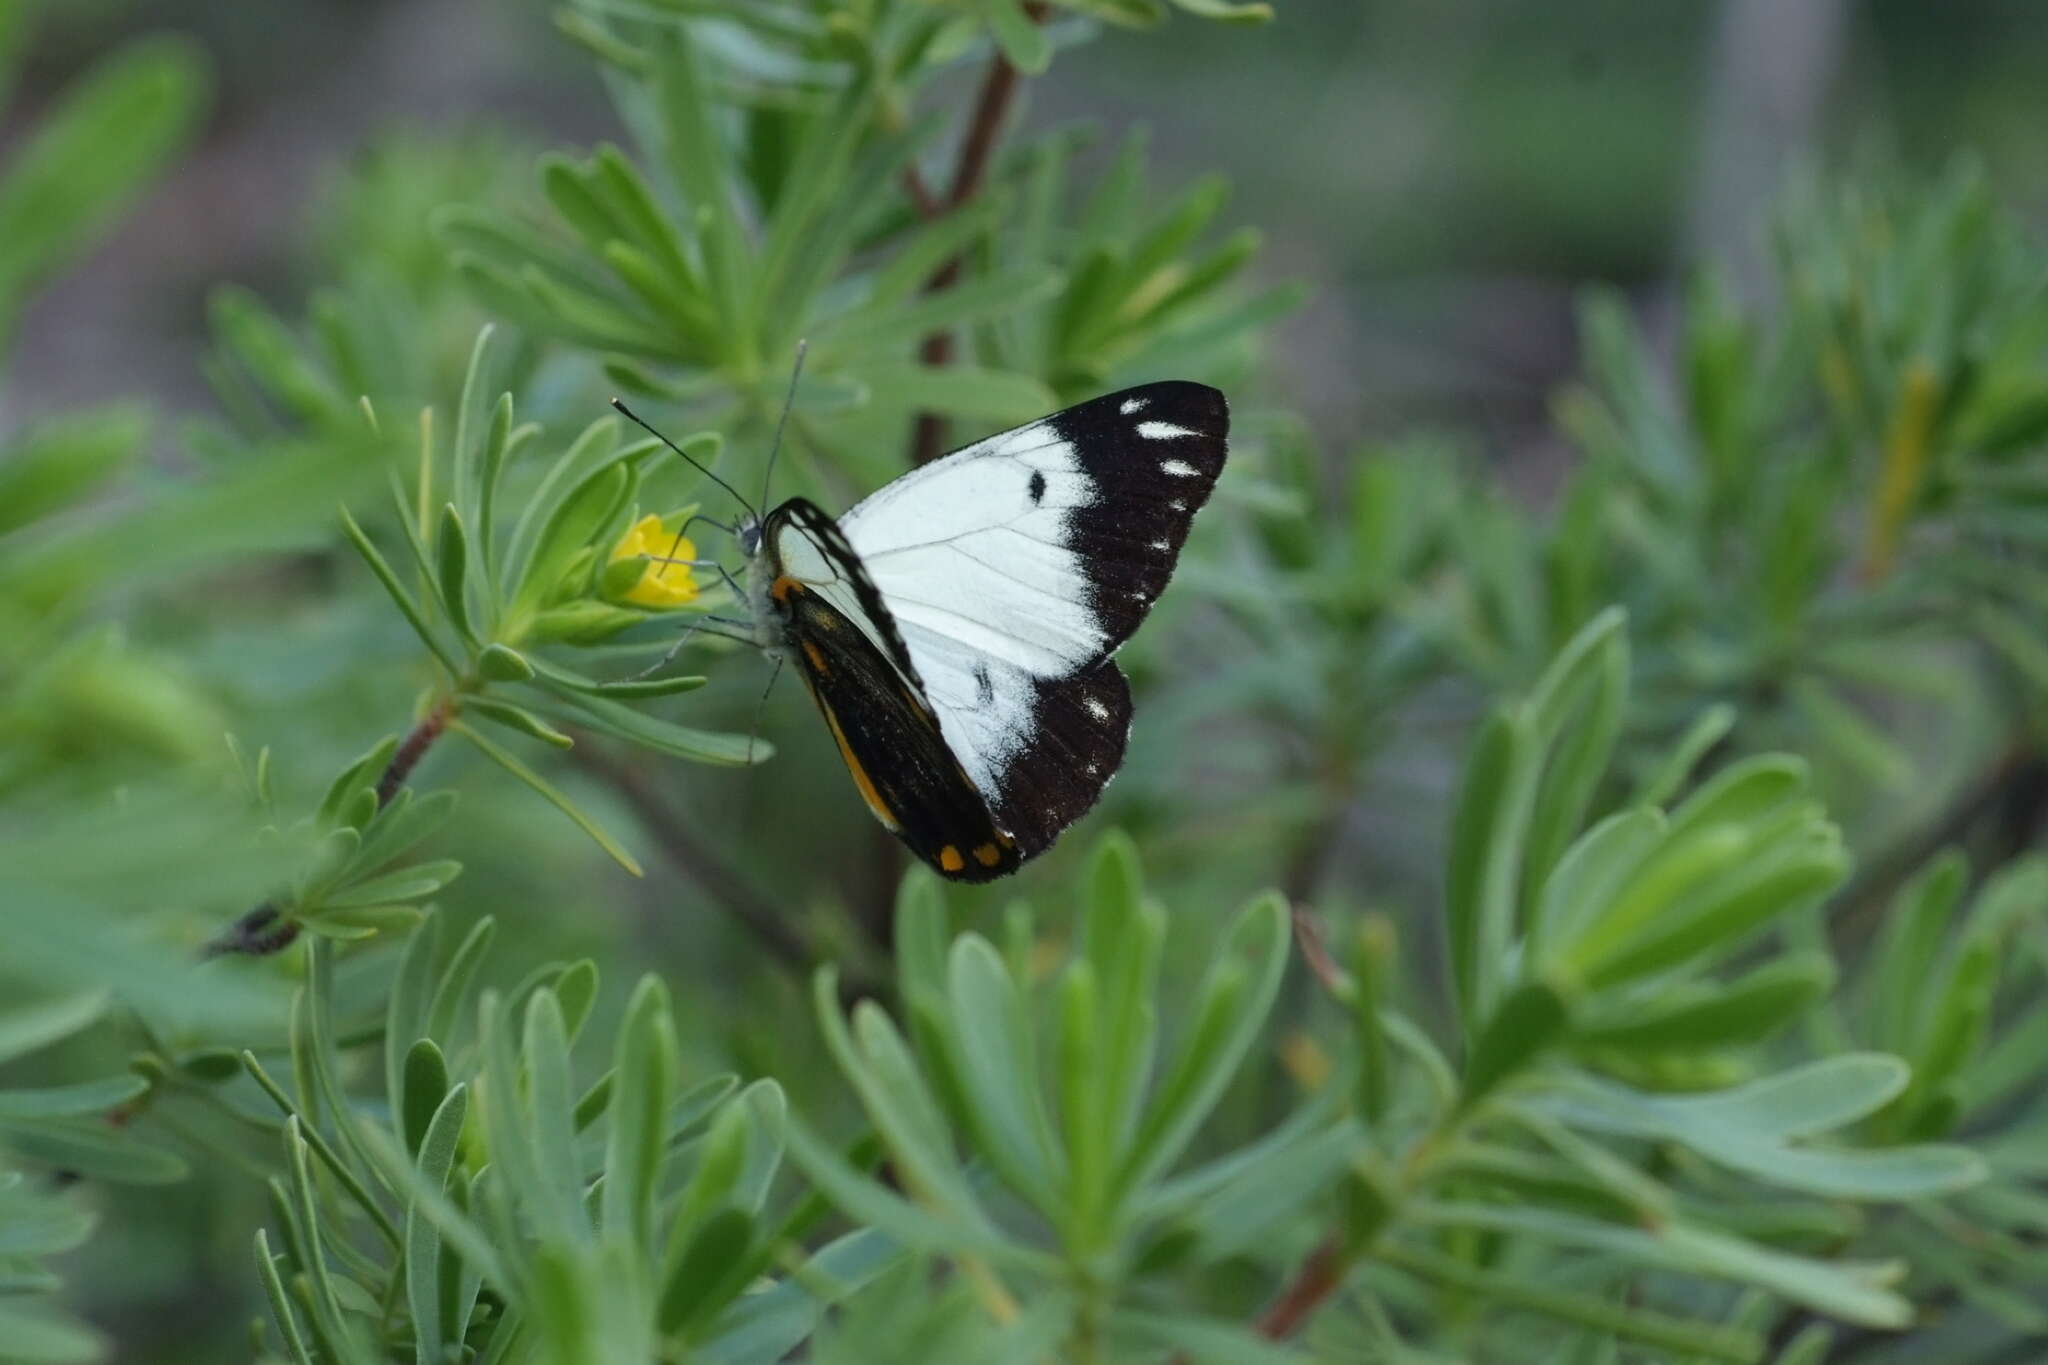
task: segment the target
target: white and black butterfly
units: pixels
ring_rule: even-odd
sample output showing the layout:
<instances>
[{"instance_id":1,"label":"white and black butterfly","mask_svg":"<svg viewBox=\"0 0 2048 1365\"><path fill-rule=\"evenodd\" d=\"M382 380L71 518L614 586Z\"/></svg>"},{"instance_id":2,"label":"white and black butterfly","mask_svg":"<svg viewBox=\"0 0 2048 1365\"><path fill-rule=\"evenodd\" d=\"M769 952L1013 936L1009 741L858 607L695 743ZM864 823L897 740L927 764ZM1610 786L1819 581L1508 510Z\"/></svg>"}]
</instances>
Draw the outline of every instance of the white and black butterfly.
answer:
<instances>
[{"instance_id":1,"label":"white and black butterfly","mask_svg":"<svg viewBox=\"0 0 2048 1365\"><path fill-rule=\"evenodd\" d=\"M886 484L836 521L807 499L793 498L738 525L755 643L797 666L871 812L918 856L947 878L980 883L1012 873L1091 807L1123 759L1132 714L1128 684L1111 656L1138 627L1168 583L1194 514L1209 497L1227 455L1228 410L1222 393L1197 383L1170 380L1110 394L970 445Z\"/></svg>"}]
</instances>

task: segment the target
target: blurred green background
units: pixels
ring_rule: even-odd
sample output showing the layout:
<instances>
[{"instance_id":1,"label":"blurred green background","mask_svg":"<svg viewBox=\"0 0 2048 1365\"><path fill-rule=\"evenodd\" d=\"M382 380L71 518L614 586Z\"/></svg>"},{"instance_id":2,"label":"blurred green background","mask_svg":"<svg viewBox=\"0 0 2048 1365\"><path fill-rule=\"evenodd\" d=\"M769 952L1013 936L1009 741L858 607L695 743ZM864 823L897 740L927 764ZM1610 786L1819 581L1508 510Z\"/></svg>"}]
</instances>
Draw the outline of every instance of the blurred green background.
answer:
<instances>
[{"instance_id":1,"label":"blurred green background","mask_svg":"<svg viewBox=\"0 0 2048 1365\"><path fill-rule=\"evenodd\" d=\"M1772 307L1765 245L1771 204L1801 171L1877 166L1931 174L1967 148L1996 199L2029 223L2047 208L2048 10L2027 4L1769 3L1640 6L1623 0L1416 4L1283 1L1278 22L1255 30L1178 19L1159 33L1109 35L1063 56L1027 92L1026 128L1079 119L1098 125L1097 164L1132 125L1150 126L1154 186L1220 172L1234 188L1221 220L1265 233L1259 280L1307 287L1234 399L1250 466L1270 474L1296 449L1335 487L1355 453L1398 439L1495 475L1519 505L1547 510L1574 455L1553 420L1552 397L1583 365L1577 298L1588 283L1618 286L1656 351L1669 354L1687 268L1704 259L1727 264L1736 294ZM108 238L26 307L0 395L0 443L51 416L120 397L203 427L220 419L208 302L222 284L242 285L290 319L369 257L430 326L412 344L416 401L450 404L482 311L451 285L426 219L442 203L534 204L533 154L619 135L591 62L522 0L71 0L38 16L0 125L0 160L82 71L140 34L182 34L203 58L214 92L196 140ZM629 762L673 812L664 838L599 774L571 767L561 779L634 846L651 875L632 882L551 811L449 745L428 758L425 779L463 790L463 819L443 841L468 870L443 902L460 920L494 912L506 926L491 973L507 981L546 958L595 955L613 987L650 968L672 980L696 1065L775 1073L818 1109L843 1106L802 1027L804 983L719 910L741 900L796 922L827 956L870 954L904 861L865 818L801 689L785 683L761 723L780 755L758 771ZM1330 792L1302 774L1316 765L1228 691L1231 659L1255 642L1202 616L1199 596L1240 569L1222 526L1205 526L1209 559L1126 658L1141 687L1131 762L1102 813L1016 884L959 898L992 927L1009 895L1054 895L1094 832L1116 821L1136 831L1160 894L1192 923L1213 922L1255 888L1278 882L1339 909L1390 909L1427 952L1444 808L1479 700L1470 678L1432 679L1406 711L1374 720L1372 769ZM124 584L92 611L176 666L183 731L273 747L285 804L306 805L345 761L404 720L417 688L416 649L380 599L324 590L360 566L308 554L252 560L162 592ZM264 1217L260 1184L205 1167L190 1181L124 1192L67 1267L71 1299L136 1362L240 1359L253 1303L247 1230ZM1954 793L2009 715L1893 735L1928 776L1858 810L1863 776L1829 777L1853 836L1912 825ZM746 654L717 658L691 720L746 731L764 674ZM568 433L595 416L589 370L542 363L520 403ZM21 1069L26 1080L125 1057L123 1039L95 1035ZM194 459L176 419L156 427L148 465L175 476ZM201 896L185 909L188 936L230 919L240 903ZM2007 850L2032 842L2039 796L2015 806ZM1222 495L1216 522L1260 513L1253 491Z\"/></svg>"}]
</instances>

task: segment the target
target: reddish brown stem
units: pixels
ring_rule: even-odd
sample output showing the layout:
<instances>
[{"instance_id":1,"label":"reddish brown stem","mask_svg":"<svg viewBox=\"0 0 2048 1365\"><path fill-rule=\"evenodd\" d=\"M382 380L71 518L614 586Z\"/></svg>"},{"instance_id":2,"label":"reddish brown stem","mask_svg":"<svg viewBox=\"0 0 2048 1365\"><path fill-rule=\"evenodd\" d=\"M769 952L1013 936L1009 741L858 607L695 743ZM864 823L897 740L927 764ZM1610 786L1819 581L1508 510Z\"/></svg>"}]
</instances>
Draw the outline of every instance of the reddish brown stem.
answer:
<instances>
[{"instance_id":1,"label":"reddish brown stem","mask_svg":"<svg viewBox=\"0 0 2048 1365\"><path fill-rule=\"evenodd\" d=\"M1020 73L998 49L982 81L961 145L950 185L943 199L935 198L914 167L906 176L907 187L921 214L930 219L958 209L978 193L986 179L996 143L1020 83ZM945 452L948 424L938 414L920 413L914 427L910 452L913 465L924 465ZM926 337L920 348L920 362L935 369L950 363L954 353L954 334L943 329ZM941 265L926 285L926 293L938 293L955 285L962 271L963 259L956 255ZM1033 23L1043 22L1046 5L1033 0L1024 7Z\"/></svg>"},{"instance_id":2,"label":"reddish brown stem","mask_svg":"<svg viewBox=\"0 0 2048 1365\"><path fill-rule=\"evenodd\" d=\"M300 926L285 917L274 902L266 901L249 910L201 949L204 958L232 955L262 956L279 953L296 941ZM453 697L442 697L402 740L375 787L379 809L392 801L422 757L444 731L456 711Z\"/></svg>"},{"instance_id":3,"label":"reddish brown stem","mask_svg":"<svg viewBox=\"0 0 2048 1365\"><path fill-rule=\"evenodd\" d=\"M1294 1335L1308 1319L1342 1284L1347 1266L1334 1237L1323 1240L1306 1258L1291 1279L1256 1322L1256 1331L1261 1337L1271 1340L1285 1340Z\"/></svg>"}]
</instances>

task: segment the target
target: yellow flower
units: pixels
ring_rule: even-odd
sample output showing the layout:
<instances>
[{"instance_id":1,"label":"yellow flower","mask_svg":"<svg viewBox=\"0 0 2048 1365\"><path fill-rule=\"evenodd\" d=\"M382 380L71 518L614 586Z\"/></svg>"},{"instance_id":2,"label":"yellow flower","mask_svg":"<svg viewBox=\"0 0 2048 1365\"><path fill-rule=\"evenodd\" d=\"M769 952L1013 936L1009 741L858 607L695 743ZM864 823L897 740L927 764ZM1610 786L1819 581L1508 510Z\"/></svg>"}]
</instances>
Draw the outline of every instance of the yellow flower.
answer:
<instances>
[{"instance_id":1,"label":"yellow flower","mask_svg":"<svg viewBox=\"0 0 2048 1365\"><path fill-rule=\"evenodd\" d=\"M650 514L631 526L612 549L609 563L638 558L644 561L642 574L617 600L657 609L674 607L693 600L699 593L689 564L667 561L695 559L697 553L692 542L663 529L660 517Z\"/></svg>"}]
</instances>

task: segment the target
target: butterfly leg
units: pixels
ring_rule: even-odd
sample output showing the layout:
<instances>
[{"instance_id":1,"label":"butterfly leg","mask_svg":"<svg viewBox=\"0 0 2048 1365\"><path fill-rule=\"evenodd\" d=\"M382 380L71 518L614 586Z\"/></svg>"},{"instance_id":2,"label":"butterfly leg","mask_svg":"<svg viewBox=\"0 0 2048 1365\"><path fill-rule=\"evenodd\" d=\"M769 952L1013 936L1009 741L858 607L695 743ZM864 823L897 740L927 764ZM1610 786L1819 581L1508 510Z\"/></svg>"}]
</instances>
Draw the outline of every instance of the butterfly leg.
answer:
<instances>
[{"instance_id":1,"label":"butterfly leg","mask_svg":"<svg viewBox=\"0 0 2048 1365\"><path fill-rule=\"evenodd\" d=\"M769 680L758 701L748 738L747 760L750 764L753 760L754 741L759 732L761 720L768 699L778 679L786 657L778 652L775 656Z\"/></svg>"},{"instance_id":2,"label":"butterfly leg","mask_svg":"<svg viewBox=\"0 0 2048 1365\"><path fill-rule=\"evenodd\" d=\"M696 619L671 648L652 665L628 677L625 681L638 681L658 673L670 663L699 631L750 645L755 642L754 629L752 622L708 614ZM737 634L710 628L713 624L738 628L744 634Z\"/></svg>"},{"instance_id":3,"label":"butterfly leg","mask_svg":"<svg viewBox=\"0 0 2048 1365\"><path fill-rule=\"evenodd\" d=\"M746 594L732 573L716 560L679 559L662 556L647 556L649 562L665 565L682 565L694 568L716 570L722 580L734 594L737 601L746 601Z\"/></svg>"}]
</instances>

